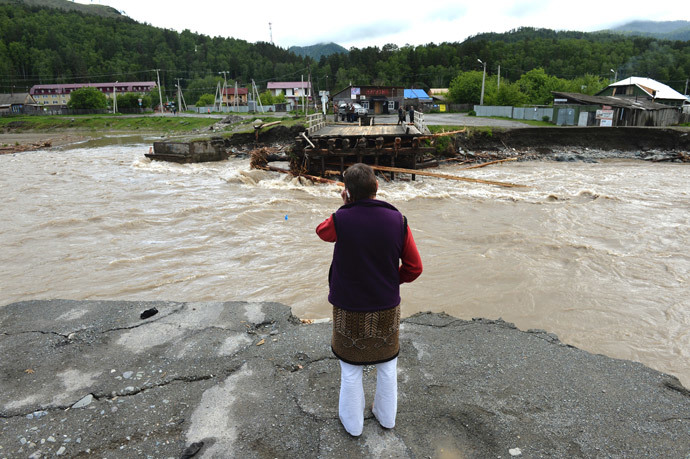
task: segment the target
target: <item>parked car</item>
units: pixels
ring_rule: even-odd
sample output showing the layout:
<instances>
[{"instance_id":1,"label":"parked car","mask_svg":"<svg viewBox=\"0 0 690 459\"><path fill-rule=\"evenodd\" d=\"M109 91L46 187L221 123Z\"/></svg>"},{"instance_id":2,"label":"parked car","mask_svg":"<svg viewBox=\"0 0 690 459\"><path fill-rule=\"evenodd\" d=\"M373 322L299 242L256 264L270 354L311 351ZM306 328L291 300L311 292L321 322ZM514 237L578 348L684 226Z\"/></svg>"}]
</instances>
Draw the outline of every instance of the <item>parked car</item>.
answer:
<instances>
[{"instance_id":1,"label":"parked car","mask_svg":"<svg viewBox=\"0 0 690 459\"><path fill-rule=\"evenodd\" d=\"M341 119L347 115L348 105L354 106L354 114L355 116L353 121L360 117L367 116L368 114L368 109L357 103L347 104L342 102L339 106L339 114L341 115Z\"/></svg>"}]
</instances>

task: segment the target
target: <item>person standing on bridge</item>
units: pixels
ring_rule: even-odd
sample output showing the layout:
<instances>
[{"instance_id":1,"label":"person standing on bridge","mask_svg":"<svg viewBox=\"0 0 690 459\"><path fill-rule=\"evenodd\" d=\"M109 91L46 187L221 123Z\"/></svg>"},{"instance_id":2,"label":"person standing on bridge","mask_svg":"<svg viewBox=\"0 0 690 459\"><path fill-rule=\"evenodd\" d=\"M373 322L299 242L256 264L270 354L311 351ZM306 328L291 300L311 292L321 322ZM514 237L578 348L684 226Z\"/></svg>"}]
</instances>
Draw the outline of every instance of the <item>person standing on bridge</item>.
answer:
<instances>
[{"instance_id":1,"label":"person standing on bridge","mask_svg":"<svg viewBox=\"0 0 690 459\"><path fill-rule=\"evenodd\" d=\"M414 124L414 113L415 109L414 106L410 106L409 111L409 113L410 123Z\"/></svg>"},{"instance_id":2,"label":"person standing on bridge","mask_svg":"<svg viewBox=\"0 0 690 459\"><path fill-rule=\"evenodd\" d=\"M405 217L393 206L376 198L378 184L373 168L358 162L344 172L345 188L341 194L344 205L317 227L316 232L323 241L335 243L332 261L329 272L329 301L333 307L333 328L331 346L333 353L340 359L341 377L339 401L339 417L346 431L355 437L361 435L363 429L365 401L362 380L364 365L375 365L377 369L377 380L372 412L383 428L394 428L397 411L397 359L399 352L400 284L414 281L423 271L421 259Z\"/></svg>"},{"instance_id":3,"label":"person standing on bridge","mask_svg":"<svg viewBox=\"0 0 690 459\"><path fill-rule=\"evenodd\" d=\"M398 111L398 125L404 125L405 121L405 112L402 107L403 106L399 106Z\"/></svg>"}]
</instances>

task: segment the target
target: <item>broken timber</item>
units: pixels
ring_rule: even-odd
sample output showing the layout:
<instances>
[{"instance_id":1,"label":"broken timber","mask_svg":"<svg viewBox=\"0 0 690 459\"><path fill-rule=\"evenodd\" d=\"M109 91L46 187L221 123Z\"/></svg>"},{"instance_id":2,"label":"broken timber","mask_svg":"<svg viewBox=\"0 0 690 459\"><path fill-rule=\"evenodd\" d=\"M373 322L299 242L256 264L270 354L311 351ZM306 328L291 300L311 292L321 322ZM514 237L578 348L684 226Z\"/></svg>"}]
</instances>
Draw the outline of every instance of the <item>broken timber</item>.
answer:
<instances>
[{"instance_id":1,"label":"broken timber","mask_svg":"<svg viewBox=\"0 0 690 459\"><path fill-rule=\"evenodd\" d=\"M428 132L421 132L418 126L410 124L398 125L388 124L376 125L372 118L369 125L363 126L339 123L326 125L322 114L310 115L308 132L296 138L294 152L297 156L298 168L307 174L315 176L325 176L328 170L338 170L342 176L347 163L362 162L375 166L402 167L411 171L413 181L423 155L434 152L434 147L425 146L421 141ZM392 180L396 171L390 170Z\"/></svg>"},{"instance_id":2,"label":"broken timber","mask_svg":"<svg viewBox=\"0 0 690 459\"><path fill-rule=\"evenodd\" d=\"M394 180L396 172L410 174L413 180L419 175L506 187L525 187L525 185L422 171L420 169L438 166L438 161L419 162L425 154L435 152L433 147L423 146L422 140L464 132L464 130L448 132L430 135L425 125L415 124L391 125L393 124L375 125L372 118L368 126L359 126L341 123L326 124L323 115L315 114L308 117L309 128L295 139L294 156L290 166L294 174L329 183L340 183L322 177L339 173L342 176L347 166L361 162L368 164L375 170L390 173L390 180ZM476 167L481 167L515 159L490 162Z\"/></svg>"},{"instance_id":3,"label":"broken timber","mask_svg":"<svg viewBox=\"0 0 690 459\"><path fill-rule=\"evenodd\" d=\"M381 166L372 166L373 170L377 170L393 172L406 173L410 174L415 173L418 175L429 176L439 178L478 183L507 187L527 187L524 185L507 182L492 181L446 174L422 171L411 170L407 169Z\"/></svg>"},{"instance_id":4,"label":"broken timber","mask_svg":"<svg viewBox=\"0 0 690 459\"><path fill-rule=\"evenodd\" d=\"M276 122L258 124L254 126L255 132L255 138L258 142L259 133L261 129L261 128L268 127L276 125L281 124L281 121L274 121Z\"/></svg>"}]
</instances>

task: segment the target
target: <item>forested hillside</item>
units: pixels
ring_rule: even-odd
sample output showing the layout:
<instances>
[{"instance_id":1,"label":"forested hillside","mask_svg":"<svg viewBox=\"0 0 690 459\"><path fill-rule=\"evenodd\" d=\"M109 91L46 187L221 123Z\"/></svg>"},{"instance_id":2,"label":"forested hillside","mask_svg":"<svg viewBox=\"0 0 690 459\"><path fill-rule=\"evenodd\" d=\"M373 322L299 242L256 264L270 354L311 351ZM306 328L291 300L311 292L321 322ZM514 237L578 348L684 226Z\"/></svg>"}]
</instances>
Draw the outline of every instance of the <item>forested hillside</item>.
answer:
<instances>
[{"instance_id":1,"label":"forested hillside","mask_svg":"<svg viewBox=\"0 0 690 459\"><path fill-rule=\"evenodd\" d=\"M250 83L252 78L264 82L275 77L299 79L306 66L303 59L285 50L266 43L251 44L245 41L230 38L210 37L185 31L181 33L138 23L128 18L112 19L82 13L35 7L0 4L0 92L9 92L11 86L21 91L38 83L60 83L138 80L156 80L155 68L161 70L161 84L170 90L180 77L183 88L197 79L227 71L228 78L237 78L243 84Z\"/></svg>"},{"instance_id":2,"label":"forested hillside","mask_svg":"<svg viewBox=\"0 0 690 459\"><path fill-rule=\"evenodd\" d=\"M647 37L628 37L614 34L571 32L560 32L544 29L523 28L503 34L480 34L460 43L429 44L424 46L399 48L395 47L352 49L348 56L334 55L321 60L321 67L336 75L336 81L343 82L350 78L353 82L366 81L435 87L446 87L451 79L461 71L478 70L482 68L477 59L487 62L487 72L495 75L501 65L501 78L517 79L523 74L535 68L542 68L549 74L562 78L571 79L590 74L606 78L636 76L649 77L663 82L682 91L690 72L690 43L663 41Z\"/></svg>"},{"instance_id":3,"label":"forested hillside","mask_svg":"<svg viewBox=\"0 0 690 459\"><path fill-rule=\"evenodd\" d=\"M117 10L109 6L97 4L82 4L67 0L0 0L0 4L7 4L17 6L44 7L56 9L60 9L66 11L76 11L91 15L114 18L123 18L122 14Z\"/></svg>"},{"instance_id":4,"label":"forested hillside","mask_svg":"<svg viewBox=\"0 0 690 459\"><path fill-rule=\"evenodd\" d=\"M156 80L156 69L160 69L161 82L168 94L173 95L178 79L190 104L205 92L213 93L221 72L225 72L230 84L250 85L254 79L261 90L270 81L306 80L310 72L316 90L339 90L351 84L401 85L407 87L446 87L462 72L481 71L480 59L487 63L488 75L496 79L499 64L501 83L519 80L521 76L533 69L542 68L547 75L569 80L595 77L607 82L616 73L619 79L630 76L650 77L665 83L682 92L690 72L690 42L672 41L605 33L558 32L544 29L523 28L502 34L481 34L460 42L398 47L394 45L356 49L323 57L318 62L267 43L252 43L232 38L210 37L186 31L179 33L138 23L126 17L108 18L77 12L18 5L0 2L0 92L25 90L36 83L60 83L139 80Z\"/></svg>"}]
</instances>

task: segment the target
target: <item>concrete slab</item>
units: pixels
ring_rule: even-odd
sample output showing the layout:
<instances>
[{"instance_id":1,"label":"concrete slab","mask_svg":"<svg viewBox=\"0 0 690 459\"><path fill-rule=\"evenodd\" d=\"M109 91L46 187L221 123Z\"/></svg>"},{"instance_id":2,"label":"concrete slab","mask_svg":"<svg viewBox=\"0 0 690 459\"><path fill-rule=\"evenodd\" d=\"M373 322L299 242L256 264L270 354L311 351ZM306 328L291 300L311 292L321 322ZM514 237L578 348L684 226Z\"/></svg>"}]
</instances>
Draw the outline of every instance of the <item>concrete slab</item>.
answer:
<instances>
[{"instance_id":1,"label":"concrete slab","mask_svg":"<svg viewBox=\"0 0 690 459\"><path fill-rule=\"evenodd\" d=\"M555 336L539 330L524 332L503 321L464 321L442 314L418 314L403 321L399 367L399 412L395 429L382 429L367 408L363 436L354 439L341 428L337 414L339 367L329 348L330 323L303 325L292 316L288 307L275 303L207 303L72 301L23 301L0 308L0 457L96 456L101 457L183 457L185 451L198 457L510 457L519 450L522 457L690 457L690 393L676 379L636 363L590 354L562 343ZM375 369L365 368L367 406L373 398ZM155 308L159 312L143 320L140 315Z\"/></svg>"}]
</instances>

